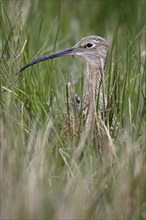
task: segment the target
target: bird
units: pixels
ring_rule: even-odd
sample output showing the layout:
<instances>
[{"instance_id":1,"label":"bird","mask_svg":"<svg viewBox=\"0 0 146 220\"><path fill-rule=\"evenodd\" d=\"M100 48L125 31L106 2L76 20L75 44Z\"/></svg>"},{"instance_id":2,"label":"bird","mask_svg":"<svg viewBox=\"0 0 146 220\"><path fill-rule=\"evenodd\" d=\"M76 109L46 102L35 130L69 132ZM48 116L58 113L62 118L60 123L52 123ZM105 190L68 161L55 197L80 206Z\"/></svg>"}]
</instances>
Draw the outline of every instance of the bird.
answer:
<instances>
[{"instance_id":1,"label":"bird","mask_svg":"<svg viewBox=\"0 0 146 220\"><path fill-rule=\"evenodd\" d=\"M82 112L86 121L86 134L91 128L93 120L93 116L97 109L98 114L97 115L99 120L97 121L102 121L105 110L107 106L107 102L105 90L105 86L104 73L107 57L109 45L107 41L103 38L99 36L93 35L91 36L87 36L83 38L72 47L49 54L40 57L31 61L22 67L18 72L19 73L20 73L29 67L40 62L60 57L69 56L79 57L86 61L86 70L83 88L83 89ZM104 123L101 130L107 131L107 130ZM103 123L100 123L100 127ZM104 139L103 134L102 137ZM102 132L97 132L100 133Z\"/></svg>"},{"instance_id":2,"label":"bird","mask_svg":"<svg viewBox=\"0 0 146 220\"><path fill-rule=\"evenodd\" d=\"M77 43L72 47L67 49L63 50L50 54L45 55L31 61L22 67L18 72L19 74L27 68L33 65L46 60L53 59L58 57L67 56L77 56L82 58L86 61L87 69L86 73L84 86L83 91L83 104L84 114L86 115L91 105L93 105L93 100L98 98L99 100L98 108L101 112L104 109L107 103L105 96L104 79L104 70L107 54L108 48L108 44L106 40L101 37L97 36L88 36L83 38Z\"/></svg>"}]
</instances>

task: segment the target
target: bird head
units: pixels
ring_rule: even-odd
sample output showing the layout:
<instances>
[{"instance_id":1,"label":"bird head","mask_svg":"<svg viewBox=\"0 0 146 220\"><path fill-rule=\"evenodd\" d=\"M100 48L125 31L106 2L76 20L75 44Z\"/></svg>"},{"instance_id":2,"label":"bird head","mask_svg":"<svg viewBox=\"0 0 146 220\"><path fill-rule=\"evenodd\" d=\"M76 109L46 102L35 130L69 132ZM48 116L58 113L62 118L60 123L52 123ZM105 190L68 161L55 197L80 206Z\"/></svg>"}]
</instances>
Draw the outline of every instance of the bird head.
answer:
<instances>
[{"instance_id":1,"label":"bird head","mask_svg":"<svg viewBox=\"0 0 146 220\"><path fill-rule=\"evenodd\" d=\"M81 57L87 61L88 62L98 62L99 59L104 59L105 61L107 54L108 48L108 44L105 39L102 38L97 36L91 36L83 38L76 44L75 44L73 48L75 48L74 55Z\"/></svg>"},{"instance_id":2,"label":"bird head","mask_svg":"<svg viewBox=\"0 0 146 220\"><path fill-rule=\"evenodd\" d=\"M97 65L101 65L101 61L103 63L105 63L106 58L108 49L108 44L105 39L102 38L97 36L89 36L83 38L77 43L72 47L67 49L63 50L50 54L42 56L36 59L31 61L21 68L18 73L22 72L24 70L30 66L43 61L59 57L66 56L77 56L82 58L87 62L93 62L97 64Z\"/></svg>"}]
</instances>

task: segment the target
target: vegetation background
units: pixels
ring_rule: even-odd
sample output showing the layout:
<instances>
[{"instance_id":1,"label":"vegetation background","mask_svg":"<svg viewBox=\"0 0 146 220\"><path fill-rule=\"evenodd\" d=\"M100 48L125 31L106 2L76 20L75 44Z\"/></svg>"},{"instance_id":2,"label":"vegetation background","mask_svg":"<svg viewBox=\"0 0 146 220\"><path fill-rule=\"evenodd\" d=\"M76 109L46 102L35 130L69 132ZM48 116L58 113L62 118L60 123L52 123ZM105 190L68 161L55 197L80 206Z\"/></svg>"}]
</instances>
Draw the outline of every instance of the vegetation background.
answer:
<instances>
[{"instance_id":1,"label":"vegetation background","mask_svg":"<svg viewBox=\"0 0 146 220\"><path fill-rule=\"evenodd\" d=\"M73 0L63 1L0 0L0 117L0 160L1 178L0 199L1 219L142 219L146 219L146 155L145 138L146 104L145 84L146 80L146 1L128 1L124 0L114 1L110 0L100 1L77 1ZM108 98L112 90L111 107L119 122L121 128L126 128L128 132L127 140L123 143L121 139L121 129L116 137L118 146L115 158L111 161L108 157L104 161L100 160L98 153L92 148L93 142L89 135L83 149L82 158L76 159L73 155L73 150L77 148L80 140L76 140L72 134L62 133L60 129L60 123L65 120L63 114L66 110L66 83L72 80L76 91L82 93L82 88L84 65L80 60L71 57L61 58L39 64L28 69L18 77L15 73L27 62L39 56L72 46L83 37L90 35L98 35L104 37L109 42L110 46L106 71L106 89ZM53 128L53 136L51 131Z\"/></svg>"}]
</instances>

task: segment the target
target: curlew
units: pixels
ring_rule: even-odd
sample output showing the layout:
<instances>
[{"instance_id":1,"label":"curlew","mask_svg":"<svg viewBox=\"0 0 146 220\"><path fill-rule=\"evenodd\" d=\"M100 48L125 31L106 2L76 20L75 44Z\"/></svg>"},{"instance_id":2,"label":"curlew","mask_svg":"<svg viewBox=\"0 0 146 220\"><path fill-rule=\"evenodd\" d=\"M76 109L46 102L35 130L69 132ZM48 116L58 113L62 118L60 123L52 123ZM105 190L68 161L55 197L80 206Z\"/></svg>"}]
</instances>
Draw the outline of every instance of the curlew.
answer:
<instances>
[{"instance_id":1,"label":"curlew","mask_svg":"<svg viewBox=\"0 0 146 220\"><path fill-rule=\"evenodd\" d=\"M83 105L84 113L86 116L90 108L93 104L93 101L98 99L99 100L98 105L99 112L103 111L105 108L107 103L106 102L104 83L104 70L107 54L108 48L108 44L106 40L100 37L96 36L89 36L83 38L76 44L72 47L67 49L56 52L52 54L42 56L28 63L20 69L18 73L19 73L23 71L27 68L33 65L43 61L59 57L72 55L70 56L77 56L82 58L86 61L87 67L86 75L85 80L83 92Z\"/></svg>"},{"instance_id":2,"label":"curlew","mask_svg":"<svg viewBox=\"0 0 146 220\"><path fill-rule=\"evenodd\" d=\"M96 111L97 108L98 110L98 114L97 114L102 120L102 117L105 111L107 103L105 92L104 79L104 71L106 60L108 49L108 44L106 40L101 37L97 36L88 36L83 38L77 43L72 47L67 49L63 50L50 54L42 56L34 60L33 60L22 67L19 71L19 73L23 71L27 68L33 65L43 61L59 57L66 56L75 56L83 58L86 62L86 67L87 65L84 84L83 89L83 95L82 108L83 114L86 120L86 131L88 132L90 129L92 124L92 120L93 116ZM107 130L104 125L103 127ZM103 134L102 137L104 139Z\"/></svg>"}]
</instances>

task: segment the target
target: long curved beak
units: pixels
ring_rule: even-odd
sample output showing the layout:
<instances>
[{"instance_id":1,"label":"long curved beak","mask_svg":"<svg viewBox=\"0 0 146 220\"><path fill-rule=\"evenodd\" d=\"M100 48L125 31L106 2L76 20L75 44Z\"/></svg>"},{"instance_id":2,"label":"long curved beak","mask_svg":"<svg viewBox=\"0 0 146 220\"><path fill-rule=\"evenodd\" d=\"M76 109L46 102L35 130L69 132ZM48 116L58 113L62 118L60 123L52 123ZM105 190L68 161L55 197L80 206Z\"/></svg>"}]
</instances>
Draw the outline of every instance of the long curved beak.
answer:
<instances>
[{"instance_id":1,"label":"long curved beak","mask_svg":"<svg viewBox=\"0 0 146 220\"><path fill-rule=\"evenodd\" d=\"M36 59L31 61L22 67L17 73L19 73L23 71L27 68L31 66L40 62L44 62L43 61L59 57L70 55L74 55L74 54L77 49L78 48L71 47L73 48L70 48L63 50L50 54L42 56Z\"/></svg>"}]
</instances>

